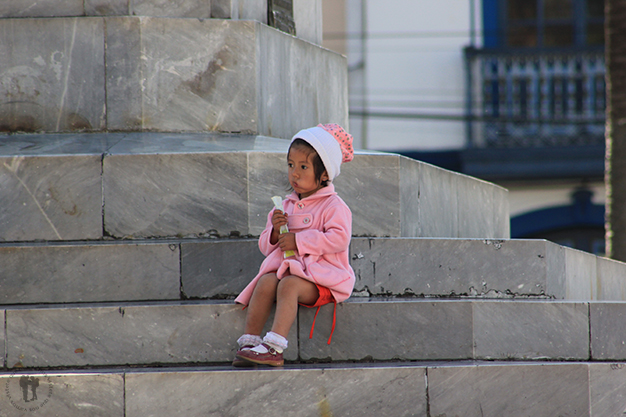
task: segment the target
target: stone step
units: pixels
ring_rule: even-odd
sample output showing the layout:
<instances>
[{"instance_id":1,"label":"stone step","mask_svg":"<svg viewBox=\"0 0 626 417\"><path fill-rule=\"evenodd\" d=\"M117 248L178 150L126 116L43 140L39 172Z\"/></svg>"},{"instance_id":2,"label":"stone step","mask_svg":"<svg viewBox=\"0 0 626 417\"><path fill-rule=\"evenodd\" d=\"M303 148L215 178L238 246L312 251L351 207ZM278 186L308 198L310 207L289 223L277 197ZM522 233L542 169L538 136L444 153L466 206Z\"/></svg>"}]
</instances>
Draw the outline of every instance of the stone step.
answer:
<instances>
[{"instance_id":1,"label":"stone step","mask_svg":"<svg viewBox=\"0 0 626 417\"><path fill-rule=\"evenodd\" d=\"M156 0L136 0L131 2L116 0L65 0L61 2L53 0L36 1L32 0L14 0L0 3L0 18L11 18L68 17L129 16L172 17L206 19L212 18L229 19L254 20L268 24L268 0L179 0L175 2ZM296 34L300 38L321 45L322 41L321 16L321 0L291 0L293 14L292 18Z\"/></svg>"},{"instance_id":2,"label":"stone step","mask_svg":"<svg viewBox=\"0 0 626 417\"><path fill-rule=\"evenodd\" d=\"M548 416L567 415L601 417L622 415L626 406L623 394L626 367L623 363L557 362L541 363L479 362L444 363L440 362L407 363L392 362L379 364L331 364L287 365L283 368L234 369L230 367L196 367L135 369L121 368L82 371L10 372L0 373L3 392L0 396L0 408L6 417L22 416L31 409L50 416L131 417L147 416L166 417L183 414L190 417L211 416L233 417L259 415L339 416L343 415L418 416ZM37 400L24 403L20 380L24 376L38 379ZM32 398L32 390L28 389L28 399Z\"/></svg>"},{"instance_id":3,"label":"stone step","mask_svg":"<svg viewBox=\"0 0 626 417\"><path fill-rule=\"evenodd\" d=\"M314 126L321 121L348 125L347 61L343 56L252 20L131 16L24 18L0 18L0 131L19 132L119 131L206 132L245 132L287 138L303 127ZM8 9L26 9L25 4L58 10L58 1L17 0L0 4L0 15L13 15ZM69 0L67 6L83 7L83 0ZM133 1L131 8L156 2ZM315 9L316 0L302 7ZM170 6L178 11L184 0ZM85 1L85 7L97 1ZM159 7L169 2L158 1Z\"/></svg>"},{"instance_id":4,"label":"stone step","mask_svg":"<svg viewBox=\"0 0 626 417\"><path fill-rule=\"evenodd\" d=\"M258 272L263 256L258 249L257 239L234 238L230 239L153 239L137 240L28 243L0 243L0 264L4 266L0 278L0 305L16 304L145 301L199 299L233 299ZM354 238L350 245L351 263L357 277L354 296L407 296L481 298L549 298L571 300L626 300L626 264L557 245L544 240L507 240L412 238Z\"/></svg>"},{"instance_id":5,"label":"stone step","mask_svg":"<svg viewBox=\"0 0 626 417\"><path fill-rule=\"evenodd\" d=\"M265 226L268 211L272 208L271 196L287 194L285 155L289 141L261 136L194 133L109 133L103 134L4 135L0 139L0 241L58 241L147 238L259 235ZM336 189L353 211L353 234L357 236L398 236L507 238L510 234L509 228L507 190L493 184L448 171L395 154L357 151L354 161L345 165L336 181Z\"/></svg>"},{"instance_id":6,"label":"stone step","mask_svg":"<svg viewBox=\"0 0 626 417\"><path fill-rule=\"evenodd\" d=\"M321 307L312 340L309 335L316 309L300 308L297 324L293 326L288 337L290 347L285 352L286 361L300 362L455 360L626 361L626 335L617 331L626 313L626 302L592 302L520 300L355 299L337 305L337 321L331 344L327 344L333 319L333 305ZM0 311L5 327L0 329L0 351L7 352L0 365L8 368L53 368L134 365L227 364L234 359L237 338L243 333L245 310L230 301L141 303L6 307Z\"/></svg>"}]
</instances>

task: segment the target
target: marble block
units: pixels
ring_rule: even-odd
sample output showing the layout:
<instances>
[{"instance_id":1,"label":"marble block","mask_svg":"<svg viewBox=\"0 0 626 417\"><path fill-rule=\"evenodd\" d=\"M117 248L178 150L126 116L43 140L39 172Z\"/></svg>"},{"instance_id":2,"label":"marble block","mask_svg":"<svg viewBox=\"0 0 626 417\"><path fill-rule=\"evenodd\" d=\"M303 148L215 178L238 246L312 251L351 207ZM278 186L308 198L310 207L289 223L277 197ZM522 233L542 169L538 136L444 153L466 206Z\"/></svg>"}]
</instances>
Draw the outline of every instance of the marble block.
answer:
<instances>
[{"instance_id":1,"label":"marble block","mask_svg":"<svg viewBox=\"0 0 626 417\"><path fill-rule=\"evenodd\" d=\"M163 417L183 414L190 417L210 416L235 417L253 415L298 416L370 416L426 416L427 405L426 400L425 369L421 367L388 367L332 368L296 368L272 369L262 368L240 371L176 372L126 373L126 417L153 416Z\"/></svg>"},{"instance_id":2,"label":"marble block","mask_svg":"<svg viewBox=\"0 0 626 417\"><path fill-rule=\"evenodd\" d=\"M347 60L342 55L331 52L311 43L296 38L264 25L258 24L256 37L258 52L257 63L258 79L258 130L259 134L282 138L290 138L302 128L315 126L319 123L337 123L348 128L348 117Z\"/></svg>"},{"instance_id":3,"label":"marble block","mask_svg":"<svg viewBox=\"0 0 626 417\"><path fill-rule=\"evenodd\" d=\"M248 190L249 202L248 207L249 229L250 234L257 236L261 234L267 223L269 213L274 207L271 197L275 196L279 196L284 199L291 192L287 176L287 150L290 142L285 141L285 147L284 152L250 152L248 159Z\"/></svg>"},{"instance_id":4,"label":"marble block","mask_svg":"<svg viewBox=\"0 0 626 417\"><path fill-rule=\"evenodd\" d=\"M389 360L393 359L410 360L468 359L472 357L472 322L471 303L463 301L438 301L434 302L426 300L408 301L364 301L355 299L337 305L336 326L330 346L327 344L333 321L333 304L322 307L316 320L313 338L308 339L316 309L300 308L299 321L300 356L303 360L332 358L333 361L370 359L377 360Z\"/></svg>"},{"instance_id":5,"label":"marble block","mask_svg":"<svg viewBox=\"0 0 626 417\"><path fill-rule=\"evenodd\" d=\"M101 130L106 128L105 89L105 71L104 22L101 18L75 18L0 19L0 76L0 131L23 132L50 131ZM49 7L57 7L58 1L52 6L48 1Z\"/></svg>"},{"instance_id":6,"label":"marble block","mask_svg":"<svg viewBox=\"0 0 626 417\"><path fill-rule=\"evenodd\" d=\"M13 372L0 375L0 384L2 384L2 395L0 395L0 408L3 417L18 417L30 415L60 416L75 417L83 416L104 417L123 417L125 412L124 408L124 378L122 374L108 373L93 374L87 373L69 373L63 374L57 373ZM37 399L33 399L32 389L29 385L27 393L28 402L24 401L23 392L19 382L24 377L38 380Z\"/></svg>"},{"instance_id":7,"label":"marble block","mask_svg":"<svg viewBox=\"0 0 626 417\"><path fill-rule=\"evenodd\" d=\"M626 264L622 262L617 261L601 257L597 257L596 262L597 268L596 279L597 277L596 285L594 289L594 299L612 301L626 301Z\"/></svg>"},{"instance_id":8,"label":"marble block","mask_svg":"<svg viewBox=\"0 0 626 417\"><path fill-rule=\"evenodd\" d=\"M0 351L6 352L5 347L5 342L6 338L5 331L5 326L1 326L0 331ZM5 361L5 355L1 355L3 356L0 359L0 367L3 368L6 366ZM5 316L5 310L0 310L0 319L2 319L2 321L6 323Z\"/></svg>"},{"instance_id":9,"label":"marble block","mask_svg":"<svg viewBox=\"0 0 626 417\"><path fill-rule=\"evenodd\" d=\"M98 239L102 237L102 212L101 159L100 155L64 155L60 156L0 156L0 198L3 202L0 206L0 241L57 240Z\"/></svg>"},{"instance_id":10,"label":"marble block","mask_svg":"<svg viewBox=\"0 0 626 417\"><path fill-rule=\"evenodd\" d=\"M234 3L238 3L238 12L239 19L246 20L255 20L261 23L267 24L268 18L268 0L214 0L212 4L215 8L215 2L219 3L232 1Z\"/></svg>"},{"instance_id":11,"label":"marble block","mask_svg":"<svg viewBox=\"0 0 626 417\"><path fill-rule=\"evenodd\" d=\"M323 19L322 6L322 0L293 0L293 15L296 27L296 36L315 44L321 45L323 40L323 34L322 23Z\"/></svg>"},{"instance_id":12,"label":"marble block","mask_svg":"<svg viewBox=\"0 0 626 417\"><path fill-rule=\"evenodd\" d=\"M229 235L232 230L244 235L248 233L247 204L247 158L245 153L199 153L195 154L159 154L143 155L115 154L105 156L103 163L104 215L104 229L110 236L139 238L157 236L194 236L215 230L220 235Z\"/></svg>"},{"instance_id":13,"label":"marble block","mask_svg":"<svg viewBox=\"0 0 626 417\"><path fill-rule=\"evenodd\" d=\"M390 239L382 238L353 238L351 244L351 264L357 277L355 288L358 292L368 289L371 294L387 294L462 295L496 297L515 295L532 295L537 296L545 294L547 277L546 272L546 241L413 238Z\"/></svg>"},{"instance_id":14,"label":"marble block","mask_svg":"<svg viewBox=\"0 0 626 417\"><path fill-rule=\"evenodd\" d=\"M430 415L437 416L587 416L589 411L589 391L588 370L586 364L512 364L508 365L494 365L431 367L428 370L428 384Z\"/></svg>"},{"instance_id":15,"label":"marble block","mask_svg":"<svg viewBox=\"0 0 626 417\"><path fill-rule=\"evenodd\" d=\"M588 303L545 301L474 301L473 305L474 327L474 355L476 359L499 360L511 359L526 360L530 359L588 360L590 356Z\"/></svg>"},{"instance_id":16,"label":"marble block","mask_svg":"<svg viewBox=\"0 0 626 417\"><path fill-rule=\"evenodd\" d=\"M455 176L455 180L457 188L458 224L459 230L458 237L481 238L509 238L509 229L504 225L509 222L508 213L508 191L494 184L479 180L475 178L459 174ZM490 208L488 212L484 212L486 207ZM475 215L481 212L485 214Z\"/></svg>"},{"instance_id":17,"label":"marble block","mask_svg":"<svg viewBox=\"0 0 626 417\"><path fill-rule=\"evenodd\" d=\"M402 175L401 180L409 184L402 184L401 198L406 199L410 204L408 210L411 210L410 217L403 219L403 229L410 228L401 236L428 237L459 237L459 206L457 196L457 183L456 178L458 174L430 165L421 162L417 164L408 158L401 158L402 164L411 175ZM485 235L490 231L483 231Z\"/></svg>"},{"instance_id":18,"label":"marble block","mask_svg":"<svg viewBox=\"0 0 626 417\"><path fill-rule=\"evenodd\" d=\"M17 366L34 367L118 365L130 364L231 362L238 347L236 341L243 332L245 314L240 305L219 303L192 304L188 303L110 307L73 307L8 310L6 323L7 343L7 365L12 368ZM287 338L292 346L297 346L295 325ZM296 360L298 349L289 349L286 355L286 360Z\"/></svg>"},{"instance_id":19,"label":"marble block","mask_svg":"<svg viewBox=\"0 0 626 417\"><path fill-rule=\"evenodd\" d=\"M592 417L613 416L622 416L626 411L626 365L623 363L593 363L588 365L589 370L590 406L590 414Z\"/></svg>"},{"instance_id":20,"label":"marble block","mask_svg":"<svg viewBox=\"0 0 626 417\"><path fill-rule=\"evenodd\" d=\"M287 138L304 126L314 126L320 121L333 120L347 125L347 77L344 57L252 21L223 20L165 19L137 17L111 17L107 20L107 128L116 130L198 131L248 132ZM337 89L317 88L321 81L330 80ZM303 61L314 64L302 66Z\"/></svg>"},{"instance_id":21,"label":"marble block","mask_svg":"<svg viewBox=\"0 0 626 417\"><path fill-rule=\"evenodd\" d=\"M180 286L179 247L173 244L83 244L81 245L60 245L8 246L0 247L0 262L3 266L3 272L0 278L0 304L50 303L124 301L137 300L180 300Z\"/></svg>"},{"instance_id":22,"label":"marble block","mask_svg":"<svg viewBox=\"0 0 626 417\"><path fill-rule=\"evenodd\" d=\"M203 19L211 18L211 0L179 0L175 1L167 0L133 0L129 2L131 15L141 16L164 17L183 17Z\"/></svg>"},{"instance_id":23,"label":"marble block","mask_svg":"<svg viewBox=\"0 0 626 417\"><path fill-rule=\"evenodd\" d=\"M589 300L593 299L596 292L597 284L597 266L596 262L597 256L592 254L570 248L566 248L566 255L565 259L566 263L566 299L571 300Z\"/></svg>"},{"instance_id":24,"label":"marble block","mask_svg":"<svg viewBox=\"0 0 626 417\"><path fill-rule=\"evenodd\" d=\"M591 357L595 360L622 360L626 359L626 336L621 329L623 324L626 319L626 303L622 302L599 302L590 304L591 349Z\"/></svg>"},{"instance_id":25,"label":"marble block","mask_svg":"<svg viewBox=\"0 0 626 417\"><path fill-rule=\"evenodd\" d=\"M342 165L340 175L335 181L336 191L344 200L350 208L353 218L352 232L353 236L400 236L401 230L401 191L399 187L399 156L392 154L357 154L352 162Z\"/></svg>"},{"instance_id":26,"label":"marble block","mask_svg":"<svg viewBox=\"0 0 626 417\"><path fill-rule=\"evenodd\" d=\"M128 0L84 0L84 13L88 16L112 16L127 15L131 13L130 7L132 3Z\"/></svg>"},{"instance_id":27,"label":"marble block","mask_svg":"<svg viewBox=\"0 0 626 417\"><path fill-rule=\"evenodd\" d=\"M61 2L54 0L12 0L10 1L4 1L0 2L0 18L16 17L20 18L31 17L75 16L82 15L84 10L83 5L84 0L65 0Z\"/></svg>"},{"instance_id":28,"label":"marble block","mask_svg":"<svg viewBox=\"0 0 626 417\"><path fill-rule=\"evenodd\" d=\"M426 207L421 205L420 196L421 189L420 180L424 178L419 174L423 165L409 158L401 157L399 159L400 164L399 187L400 192L399 197L401 209L400 218L400 236L413 236L415 237L423 235L420 229L422 226L420 214ZM432 199L425 199L424 204ZM451 233L455 225L451 225ZM450 189L445 186L441 189ZM451 212L446 209L446 213ZM445 226L449 225L448 221Z\"/></svg>"},{"instance_id":29,"label":"marble block","mask_svg":"<svg viewBox=\"0 0 626 417\"><path fill-rule=\"evenodd\" d=\"M239 0L210 0L211 12L211 18L230 19L237 19L239 14Z\"/></svg>"},{"instance_id":30,"label":"marble block","mask_svg":"<svg viewBox=\"0 0 626 417\"><path fill-rule=\"evenodd\" d=\"M238 239L230 241L220 241L196 243L181 243L181 270L183 294L190 298L212 298L230 296L240 293L243 289L257 274L264 257L258 248L258 240L242 240Z\"/></svg>"}]
</instances>

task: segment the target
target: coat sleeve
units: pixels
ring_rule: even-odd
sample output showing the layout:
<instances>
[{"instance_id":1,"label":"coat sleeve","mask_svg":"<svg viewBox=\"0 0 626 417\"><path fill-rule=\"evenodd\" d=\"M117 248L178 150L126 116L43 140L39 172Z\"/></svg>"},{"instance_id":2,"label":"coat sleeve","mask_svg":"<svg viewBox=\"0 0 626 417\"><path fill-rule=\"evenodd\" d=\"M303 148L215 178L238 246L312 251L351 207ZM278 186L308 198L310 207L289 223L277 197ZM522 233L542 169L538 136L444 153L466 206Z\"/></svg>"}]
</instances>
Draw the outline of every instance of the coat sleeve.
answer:
<instances>
[{"instance_id":1,"label":"coat sleeve","mask_svg":"<svg viewBox=\"0 0 626 417\"><path fill-rule=\"evenodd\" d=\"M301 231L296 234L296 244L300 255L319 255L342 252L346 251L350 243L352 233L351 229L352 225L352 217L350 209L345 204L339 203L334 203L327 208L322 215L323 217L323 230L317 230L314 229Z\"/></svg>"},{"instance_id":2,"label":"coat sleeve","mask_svg":"<svg viewBox=\"0 0 626 417\"><path fill-rule=\"evenodd\" d=\"M261 234L258 242L259 248L263 255L267 257L269 254L278 248L278 243L272 245L270 242L271 235L273 228L271 220L274 210L272 209L269 213L267 219L266 226L264 230Z\"/></svg>"}]
</instances>

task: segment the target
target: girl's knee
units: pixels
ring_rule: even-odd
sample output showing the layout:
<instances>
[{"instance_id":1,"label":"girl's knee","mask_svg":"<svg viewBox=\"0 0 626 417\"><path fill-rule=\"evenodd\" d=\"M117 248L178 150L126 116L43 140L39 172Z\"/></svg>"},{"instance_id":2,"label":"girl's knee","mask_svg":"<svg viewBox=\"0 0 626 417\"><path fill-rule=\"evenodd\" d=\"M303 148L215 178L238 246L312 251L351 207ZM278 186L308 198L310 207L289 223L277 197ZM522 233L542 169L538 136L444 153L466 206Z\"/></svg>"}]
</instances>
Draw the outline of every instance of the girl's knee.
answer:
<instances>
[{"instance_id":1,"label":"girl's knee","mask_svg":"<svg viewBox=\"0 0 626 417\"><path fill-rule=\"evenodd\" d=\"M275 273L270 273L260 277L254 290L256 292L257 290L263 292L267 291L271 292L275 292L279 282Z\"/></svg>"},{"instance_id":2,"label":"girl's knee","mask_svg":"<svg viewBox=\"0 0 626 417\"><path fill-rule=\"evenodd\" d=\"M310 291L316 290L316 286L311 282L302 278L295 276L287 276L280 280L278 286L277 290L277 294L293 293L299 296Z\"/></svg>"}]
</instances>

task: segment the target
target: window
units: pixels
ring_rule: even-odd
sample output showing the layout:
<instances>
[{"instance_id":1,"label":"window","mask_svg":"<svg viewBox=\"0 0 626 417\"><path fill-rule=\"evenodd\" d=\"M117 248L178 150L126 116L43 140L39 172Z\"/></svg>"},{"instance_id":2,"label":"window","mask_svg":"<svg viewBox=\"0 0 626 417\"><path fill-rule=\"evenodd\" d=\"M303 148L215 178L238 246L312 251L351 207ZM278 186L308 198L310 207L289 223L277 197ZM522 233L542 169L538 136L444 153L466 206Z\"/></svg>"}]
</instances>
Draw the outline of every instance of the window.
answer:
<instances>
[{"instance_id":1,"label":"window","mask_svg":"<svg viewBox=\"0 0 626 417\"><path fill-rule=\"evenodd\" d=\"M496 46L518 48L559 48L593 46L602 46L604 42L604 0L484 0L485 46ZM494 39L493 33L498 33Z\"/></svg>"}]
</instances>

